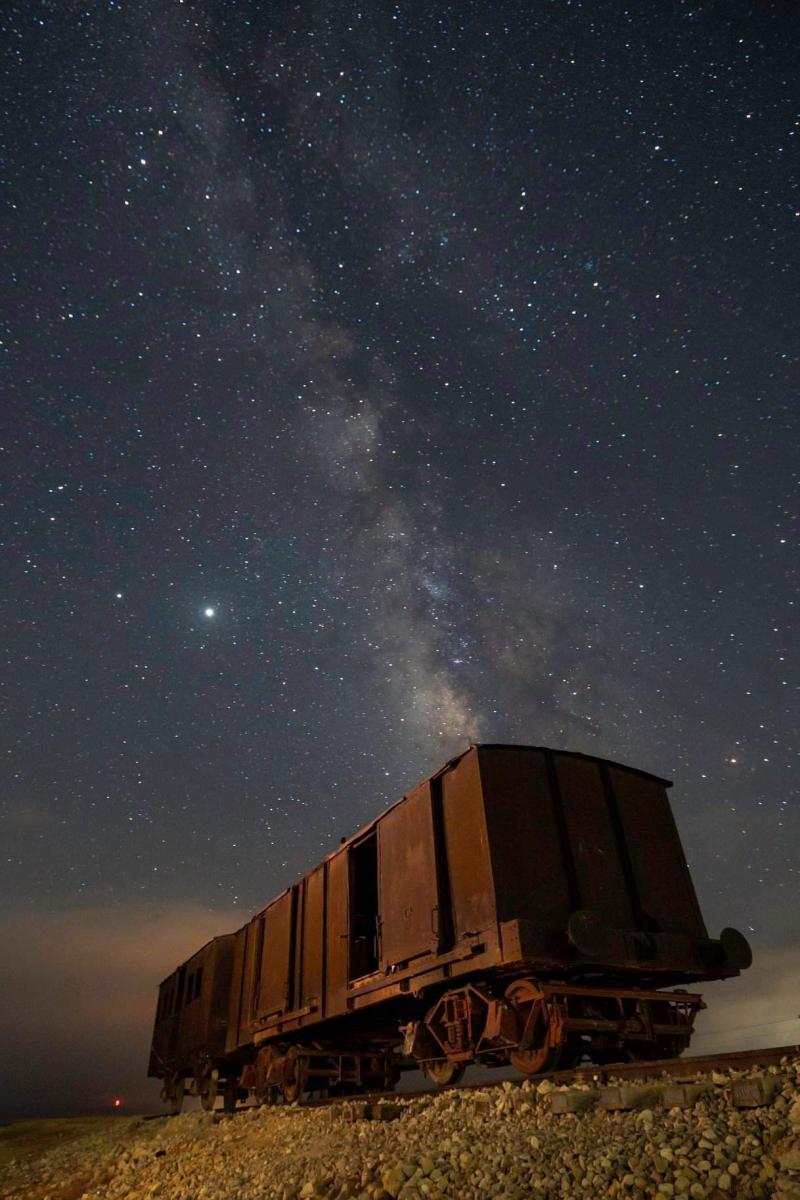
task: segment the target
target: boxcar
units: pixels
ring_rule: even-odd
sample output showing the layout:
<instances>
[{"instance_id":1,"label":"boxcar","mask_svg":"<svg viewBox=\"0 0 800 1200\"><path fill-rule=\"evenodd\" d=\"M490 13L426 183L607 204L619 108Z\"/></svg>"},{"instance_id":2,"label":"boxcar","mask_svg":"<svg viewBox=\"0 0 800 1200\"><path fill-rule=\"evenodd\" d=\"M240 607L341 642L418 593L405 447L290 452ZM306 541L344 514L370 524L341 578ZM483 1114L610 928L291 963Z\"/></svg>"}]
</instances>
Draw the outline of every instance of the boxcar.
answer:
<instances>
[{"instance_id":1,"label":"boxcar","mask_svg":"<svg viewBox=\"0 0 800 1200\"><path fill-rule=\"evenodd\" d=\"M184 1088L183 1080L187 1075L194 1081L204 1106L211 1109L215 1103L220 1067L227 1067L226 1052L227 1024L235 935L228 934L211 940L160 984L148 1075L163 1079L162 1099L169 1102L174 1111L180 1110Z\"/></svg>"},{"instance_id":2,"label":"boxcar","mask_svg":"<svg viewBox=\"0 0 800 1200\"><path fill-rule=\"evenodd\" d=\"M538 747L474 744L340 846L312 871L277 896L224 944L230 957L223 1051L218 1037L199 1066L203 1032L195 1025L185 1044L181 1034L166 1034L188 1006L164 1013L156 1021L154 1044L174 1035L186 1050L171 1059L174 1078L192 1078L201 1096L226 1081L229 1094L249 1089L262 1099L296 1098L306 1090L391 1086L401 1068L417 1066L444 1084L474 1060L536 1072L588 1056L596 1061L675 1055L688 1045L701 996L682 989L693 982L737 975L751 961L746 941L739 933L725 929L718 940L708 937L667 798L667 780L610 761Z\"/></svg>"}]
</instances>

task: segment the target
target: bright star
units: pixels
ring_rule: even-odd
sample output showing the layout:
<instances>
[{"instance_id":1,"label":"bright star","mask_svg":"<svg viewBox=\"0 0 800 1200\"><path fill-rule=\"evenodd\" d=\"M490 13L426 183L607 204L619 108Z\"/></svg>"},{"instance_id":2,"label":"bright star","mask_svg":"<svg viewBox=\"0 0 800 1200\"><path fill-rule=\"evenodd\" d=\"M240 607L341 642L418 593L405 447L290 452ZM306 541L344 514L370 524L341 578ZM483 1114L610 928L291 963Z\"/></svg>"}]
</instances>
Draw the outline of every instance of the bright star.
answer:
<instances>
[{"instance_id":1,"label":"bright star","mask_svg":"<svg viewBox=\"0 0 800 1200\"><path fill-rule=\"evenodd\" d=\"M204 615L208 618L214 617L216 612L215 608L209 606L204 609Z\"/></svg>"}]
</instances>

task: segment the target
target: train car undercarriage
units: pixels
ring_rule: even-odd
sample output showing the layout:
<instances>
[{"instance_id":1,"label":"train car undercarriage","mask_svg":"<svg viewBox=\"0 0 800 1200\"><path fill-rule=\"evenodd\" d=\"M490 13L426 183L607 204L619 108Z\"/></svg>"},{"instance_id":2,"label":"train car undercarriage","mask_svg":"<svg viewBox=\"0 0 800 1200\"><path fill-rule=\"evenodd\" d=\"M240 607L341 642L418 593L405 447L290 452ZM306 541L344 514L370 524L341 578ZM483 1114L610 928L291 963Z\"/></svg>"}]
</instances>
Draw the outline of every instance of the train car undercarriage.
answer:
<instances>
[{"instance_id":1,"label":"train car undercarriage","mask_svg":"<svg viewBox=\"0 0 800 1200\"><path fill-rule=\"evenodd\" d=\"M669 1058L678 1056L690 1043L696 1013L703 1007L702 997L696 994L593 987L523 978L512 981L501 996L475 982L443 994L422 1020L404 1026L404 1050L434 1082L443 1085L457 1081L468 1064L479 1061L487 1065L512 1065L525 1075L572 1067L585 1057L600 1064L631 1059Z\"/></svg>"},{"instance_id":2,"label":"train car undercarriage","mask_svg":"<svg viewBox=\"0 0 800 1200\"><path fill-rule=\"evenodd\" d=\"M188 1079L167 1079L161 1093L173 1113L179 1111L185 1094L198 1096L204 1109L213 1109L220 1094L229 1112L239 1099L252 1098L257 1104L294 1103L309 1093L340 1095L393 1090L403 1070L419 1069L438 1087L457 1084L468 1065L511 1066L527 1075L574 1067L585 1058L602 1066L614 1062L676 1058L689 1046L696 1014L704 1005L700 994L597 987L521 978L510 983L501 995L487 985L473 981L442 994L422 1018L400 1027L403 1043L376 1042L356 1049L320 1039L310 1043L263 1042L253 1061L232 1072L202 1063Z\"/></svg>"}]
</instances>

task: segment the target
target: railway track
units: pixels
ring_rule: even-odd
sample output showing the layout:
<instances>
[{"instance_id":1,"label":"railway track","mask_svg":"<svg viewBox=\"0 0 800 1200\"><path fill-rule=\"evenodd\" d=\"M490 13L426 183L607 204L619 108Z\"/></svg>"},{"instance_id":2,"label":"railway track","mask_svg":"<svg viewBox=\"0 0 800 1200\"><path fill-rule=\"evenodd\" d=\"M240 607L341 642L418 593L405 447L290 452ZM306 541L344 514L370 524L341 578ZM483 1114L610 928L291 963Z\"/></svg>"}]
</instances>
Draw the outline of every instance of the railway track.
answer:
<instances>
[{"instance_id":1,"label":"railway track","mask_svg":"<svg viewBox=\"0 0 800 1200\"><path fill-rule=\"evenodd\" d=\"M513 1086L519 1086L527 1079L536 1084L546 1080L558 1085L578 1082L603 1084L612 1079L645 1079L664 1076L691 1081L699 1074L707 1074L712 1071L745 1070L758 1066L765 1067L778 1064L783 1058L800 1056L800 1044L775 1047L641 1062L630 1062L602 1065L589 1064L568 1070L548 1072L512 1080L490 1080L441 1088L431 1087L411 1091L378 1092L308 1099L300 1103L299 1107L325 1107L345 1103L365 1104L425 1097L447 1092L464 1092L502 1088L505 1083L511 1082Z\"/></svg>"},{"instance_id":2,"label":"railway track","mask_svg":"<svg viewBox=\"0 0 800 1200\"><path fill-rule=\"evenodd\" d=\"M779 1064L786 1057L800 1057L800 1043L775 1047L657 1060L602 1065L588 1064L568 1070L545 1072L531 1076L499 1080L487 1079L482 1081L439 1088L434 1086L406 1091L355 1093L350 1095L330 1097L310 1097L298 1103L297 1108L318 1108L347 1103L371 1104L428 1097L448 1092L483 1091L502 1088L506 1082L518 1087L527 1079L536 1084L546 1080L558 1085L580 1082L603 1085L611 1079L645 1079L664 1076L691 1081L699 1074L707 1074L712 1071L745 1070L759 1066L765 1067ZM250 1105L238 1106L233 1116L249 1111ZM159 1113L146 1115L145 1120L163 1118L167 1114ZM218 1108L214 1114L219 1120L224 1114Z\"/></svg>"}]
</instances>

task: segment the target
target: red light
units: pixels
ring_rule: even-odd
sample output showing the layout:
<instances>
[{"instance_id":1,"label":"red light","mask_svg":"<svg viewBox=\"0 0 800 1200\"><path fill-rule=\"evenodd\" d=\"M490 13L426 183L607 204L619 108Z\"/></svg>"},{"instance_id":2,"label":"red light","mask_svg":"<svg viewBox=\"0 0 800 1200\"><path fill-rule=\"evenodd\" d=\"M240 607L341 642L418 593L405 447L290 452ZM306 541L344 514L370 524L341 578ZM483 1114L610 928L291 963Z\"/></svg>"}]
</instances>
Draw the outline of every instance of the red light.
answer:
<instances>
[{"instance_id":1,"label":"red light","mask_svg":"<svg viewBox=\"0 0 800 1200\"><path fill-rule=\"evenodd\" d=\"M123 1103L122 1098L115 1098L113 1101L113 1108L121 1108Z\"/></svg>"}]
</instances>

